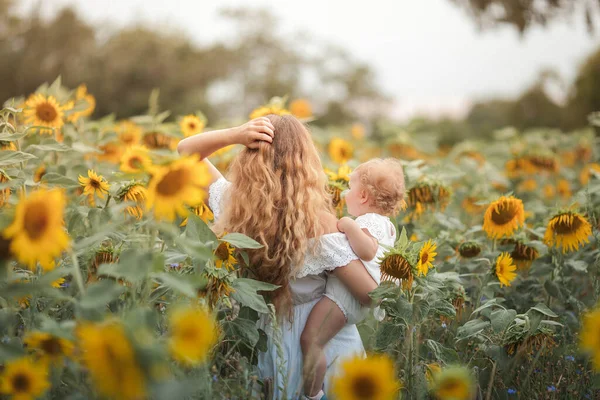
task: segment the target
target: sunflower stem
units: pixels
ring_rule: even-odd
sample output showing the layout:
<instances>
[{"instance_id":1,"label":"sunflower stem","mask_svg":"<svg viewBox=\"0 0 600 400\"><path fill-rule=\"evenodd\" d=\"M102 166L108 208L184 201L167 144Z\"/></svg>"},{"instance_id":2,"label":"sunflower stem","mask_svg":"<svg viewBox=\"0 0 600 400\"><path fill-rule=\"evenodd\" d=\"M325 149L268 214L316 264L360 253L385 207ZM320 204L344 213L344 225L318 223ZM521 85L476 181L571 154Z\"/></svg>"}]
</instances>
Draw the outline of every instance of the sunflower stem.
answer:
<instances>
[{"instance_id":1,"label":"sunflower stem","mask_svg":"<svg viewBox=\"0 0 600 400\"><path fill-rule=\"evenodd\" d=\"M111 194L108 194L107 199L103 208L104 209L106 209L112 197Z\"/></svg>"},{"instance_id":2,"label":"sunflower stem","mask_svg":"<svg viewBox=\"0 0 600 400\"><path fill-rule=\"evenodd\" d=\"M79 266L78 260L76 255L72 250L69 252L71 257L72 263L73 275L75 278L76 283L81 294L83 295L85 292L85 287Z\"/></svg>"},{"instance_id":3,"label":"sunflower stem","mask_svg":"<svg viewBox=\"0 0 600 400\"><path fill-rule=\"evenodd\" d=\"M497 367L497 363L494 361L493 363L493 367L491 373L490 379L488 385L486 397L486 400L490 400L491 398L494 380L496 372Z\"/></svg>"}]
</instances>

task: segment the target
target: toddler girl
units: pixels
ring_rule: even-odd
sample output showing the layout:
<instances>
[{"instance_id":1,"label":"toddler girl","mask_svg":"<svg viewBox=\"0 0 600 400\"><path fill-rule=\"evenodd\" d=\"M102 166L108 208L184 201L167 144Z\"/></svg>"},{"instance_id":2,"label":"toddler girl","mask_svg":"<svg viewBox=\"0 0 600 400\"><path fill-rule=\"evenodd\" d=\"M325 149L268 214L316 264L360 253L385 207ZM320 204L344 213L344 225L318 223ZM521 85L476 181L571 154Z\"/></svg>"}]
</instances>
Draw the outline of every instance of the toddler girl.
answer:
<instances>
[{"instance_id":1,"label":"toddler girl","mask_svg":"<svg viewBox=\"0 0 600 400\"><path fill-rule=\"evenodd\" d=\"M361 260L371 277L379 284L381 275L379 265L380 259L386 250L382 245L393 246L396 239L396 228L388 217L395 214L404 198L404 175L400 162L392 158L371 160L358 166L350 176L349 188L345 195L348 213L357 218L342 217L337 224L339 231L345 234L354 252ZM301 337L301 342L304 359L304 391L308 399L320 399L324 396L321 389L327 367L324 348L328 341L338 333L346 323L355 324L363 320L369 309L360 304L337 277L335 269L328 277L325 296L312 309Z\"/></svg>"}]
</instances>

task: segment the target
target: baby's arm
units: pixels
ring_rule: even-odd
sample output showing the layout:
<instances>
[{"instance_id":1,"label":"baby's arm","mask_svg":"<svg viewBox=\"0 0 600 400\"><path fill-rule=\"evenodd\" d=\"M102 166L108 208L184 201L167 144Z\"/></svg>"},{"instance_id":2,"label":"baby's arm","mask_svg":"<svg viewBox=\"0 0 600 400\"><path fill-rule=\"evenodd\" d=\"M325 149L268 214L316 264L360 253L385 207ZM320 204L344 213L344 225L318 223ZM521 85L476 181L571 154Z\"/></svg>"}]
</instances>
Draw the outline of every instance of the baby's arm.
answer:
<instances>
[{"instance_id":1,"label":"baby's arm","mask_svg":"<svg viewBox=\"0 0 600 400\"><path fill-rule=\"evenodd\" d=\"M371 235L367 229L361 229L359 225L355 221L348 217L343 217L338 221L337 226L340 232L345 233L354 252L361 259L367 261L371 261L376 255L378 247L378 241Z\"/></svg>"}]
</instances>

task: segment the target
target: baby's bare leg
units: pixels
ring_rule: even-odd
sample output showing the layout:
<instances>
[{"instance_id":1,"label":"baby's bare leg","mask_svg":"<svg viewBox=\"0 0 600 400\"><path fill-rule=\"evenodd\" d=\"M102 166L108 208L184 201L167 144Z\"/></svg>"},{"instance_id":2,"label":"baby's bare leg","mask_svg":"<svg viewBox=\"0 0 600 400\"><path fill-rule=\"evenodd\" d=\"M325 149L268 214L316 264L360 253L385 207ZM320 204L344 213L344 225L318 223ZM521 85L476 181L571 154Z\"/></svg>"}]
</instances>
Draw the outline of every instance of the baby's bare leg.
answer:
<instances>
[{"instance_id":1,"label":"baby's bare leg","mask_svg":"<svg viewBox=\"0 0 600 400\"><path fill-rule=\"evenodd\" d=\"M304 391L306 395L315 396L323 386L327 365L324 349L326 344L343 328L346 322L345 316L338 306L329 298L323 297L313 308L308 318L300 340L304 358L303 374L304 378Z\"/></svg>"}]
</instances>

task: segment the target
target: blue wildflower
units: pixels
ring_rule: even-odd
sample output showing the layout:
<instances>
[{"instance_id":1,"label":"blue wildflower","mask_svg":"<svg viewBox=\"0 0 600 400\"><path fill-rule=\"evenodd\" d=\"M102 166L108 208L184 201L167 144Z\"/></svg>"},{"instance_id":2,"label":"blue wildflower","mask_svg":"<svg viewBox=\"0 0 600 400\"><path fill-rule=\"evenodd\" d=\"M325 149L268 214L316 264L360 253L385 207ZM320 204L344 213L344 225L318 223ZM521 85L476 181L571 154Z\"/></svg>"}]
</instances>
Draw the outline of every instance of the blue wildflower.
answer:
<instances>
[{"instance_id":1,"label":"blue wildflower","mask_svg":"<svg viewBox=\"0 0 600 400\"><path fill-rule=\"evenodd\" d=\"M570 361L575 361L575 358L573 356L569 355L567 356L565 356L565 360Z\"/></svg>"},{"instance_id":2,"label":"blue wildflower","mask_svg":"<svg viewBox=\"0 0 600 400\"><path fill-rule=\"evenodd\" d=\"M442 326L442 328L446 329L447 327L447 325L444 321L441 326Z\"/></svg>"},{"instance_id":3,"label":"blue wildflower","mask_svg":"<svg viewBox=\"0 0 600 400\"><path fill-rule=\"evenodd\" d=\"M511 395L515 394L518 392L515 389L509 388L507 391L508 394Z\"/></svg>"},{"instance_id":4,"label":"blue wildflower","mask_svg":"<svg viewBox=\"0 0 600 400\"><path fill-rule=\"evenodd\" d=\"M556 391L556 387L552 385L550 386L548 386L547 389L548 392L554 392Z\"/></svg>"}]
</instances>

